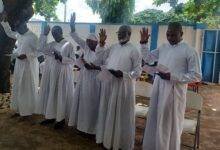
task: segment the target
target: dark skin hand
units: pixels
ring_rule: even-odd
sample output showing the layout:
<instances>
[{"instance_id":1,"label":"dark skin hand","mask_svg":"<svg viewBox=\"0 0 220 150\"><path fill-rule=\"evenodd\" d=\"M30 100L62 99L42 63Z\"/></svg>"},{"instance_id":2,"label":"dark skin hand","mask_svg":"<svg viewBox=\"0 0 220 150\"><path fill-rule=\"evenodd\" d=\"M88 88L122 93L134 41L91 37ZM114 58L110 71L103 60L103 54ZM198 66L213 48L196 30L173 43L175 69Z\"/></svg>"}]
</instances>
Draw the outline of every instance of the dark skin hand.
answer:
<instances>
[{"instance_id":1,"label":"dark skin hand","mask_svg":"<svg viewBox=\"0 0 220 150\"><path fill-rule=\"evenodd\" d=\"M164 73L160 72L156 74L159 75L161 79L166 80L170 80L171 76L170 73Z\"/></svg>"},{"instance_id":2,"label":"dark skin hand","mask_svg":"<svg viewBox=\"0 0 220 150\"><path fill-rule=\"evenodd\" d=\"M86 63L84 65L86 69L91 70L93 70L93 68L90 64Z\"/></svg>"},{"instance_id":3,"label":"dark skin hand","mask_svg":"<svg viewBox=\"0 0 220 150\"><path fill-rule=\"evenodd\" d=\"M119 70L117 70L109 69L109 72L113 75L118 78L122 78L123 76L123 72Z\"/></svg>"},{"instance_id":4,"label":"dark skin hand","mask_svg":"<svg viewBox=\"0 0 220 150\"><path fill-rule=\"evenodd\" d=\"M140 36L141 38L140 42L141 44L145 44L149 42L148 41L150 36L148 29L149 28L142 28L141 32L140 30Z\"/></svg>"},{"instance_id":5,"label":"dark skin hand","mask_svg":"<svg viewBox=\"0 0 220 150\"><path fill-rule=\"evenodd\" d=\"M88 64L90 63L85 63L84 65L86 69L91 70L101 70L101 67L97 66L92 63Z\"/></svg>"},{"instance_id":6,"label":"dark skin hand","mask_svg":"<svg viewBox=\"0 0 220 150\"><path fill-rule=\"evenodd\" d=\"M77 60L79 57L79 55L77 54L75 54Z\"/></svg>"},{"instance_id":7,"label":"dark skin hand","mask_svg":"<svg viewBox=\"0 0 220 150\"><path fill-rule=\"evenodd\" d=\"M27 58L28 57L24 54L22 54L17 57L17 58L21 60L23 60Z\"/></svg>"},{"instance_id":8,"label":"dark skin hand","mask_svg":"<svg viewBox=\"0 0 220 150\"><path fill-rule=\"evenodd\" d=\"M105 29L100 29L99 38L99 43L100 47L104 47L105 46L105 42L107 38L106 31Z\"/></svg>"},{"instance_id":9,"label":"dark skin hand","mask_svg":"<svg viewBox=\"0 0 220 150\"><path fill-rule=\"evenodd\" d=\"M60 61L61 63L62 61L62 56L58 53L55 51L54 53L55 59Z\"/></svg>"},{"instance_id":10,"label":"dark skin hand","mask_svg":"<svg viewBox=\"0 0 220 150\"><path fill-rule=\"evenodd\" d=\"M92 63L90 63L90 64L94 71L95 70L100 70L101 72L101 67L99 66L97 66Z\"/></svg>"},{"instance_id":11,"label":"dark skin hand","mask_svg":"<svg viewBox=\"0 0 220 150\"><path fill-rule=\"evenodd\" d=\"M74 65L74 68L77 68L77 71L81 70L80 69L77 65Z\"/></svg>"}]
</instances>

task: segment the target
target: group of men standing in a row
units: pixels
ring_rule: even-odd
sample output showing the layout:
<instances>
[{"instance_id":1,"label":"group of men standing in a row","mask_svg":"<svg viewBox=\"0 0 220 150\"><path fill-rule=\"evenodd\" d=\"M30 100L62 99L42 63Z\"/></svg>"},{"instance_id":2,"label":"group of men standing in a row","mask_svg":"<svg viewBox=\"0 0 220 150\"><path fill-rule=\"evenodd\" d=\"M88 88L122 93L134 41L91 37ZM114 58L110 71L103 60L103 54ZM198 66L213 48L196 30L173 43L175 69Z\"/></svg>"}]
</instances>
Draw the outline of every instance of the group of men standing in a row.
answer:
<instances>
[{"instance_id":1,"label":"group of men standing in a row","mask_svg":"<svg viewBox=\"0 0 220 150\"><path fill-rule=\"evenodd\" d=\"M199 58L195 50L189 47L186 43L182 41L182 26L178 23L170 23L166 35L169 43L161 45L157 50L149 51L147 46L149 35L147 29L143 28L140 33L141 37L140 44L141 50L136 49L129 41L131 36L131 27L127 25L122 25L117 32L119 42L109 47L105 46L107 37L105 30L101 28L98 39L95 34L90 34L85 41L79 37L75 30L75 14L73 14L70 23L72 39L83 49L83 53L77 60L75 54L72 44L63 37L62 27L58 26L54 26L51 31L54 41L49 43L47 41L47 36L50 31L49 26L45 26L39 40L35 34L28 29L26 23L20 24L16 29L17 37L5 21L0 22L9 36L18 40L18 46L15 53L17 57L14 72L14 78L12 95L11 108L16 111L16 115L25 116L29 116L35 113L45 115L45 120L40 123L43 125L55 123L54 129L62 129L66 121L69 126L74 126L80 131L90 134L96 135L96 143L103 143L104 147L108 149L115 149L130 150L134 148L135 134L135 81L141 75L142 69L141 63L143 59L147 65L147 63L157 62L167 67L170 72L158 72L155 77L147 123L143 145L143 149L148 150L176 150L180 149L180 137L182 130L186 101L187 83L201 81L201 74ZM39 95L38 90L39 66L37 58L40 52L45 55L45 64L40 85ZM80 68L80 73L75 90L74 87L73 64Z\"/></svg>"}]
</instances>

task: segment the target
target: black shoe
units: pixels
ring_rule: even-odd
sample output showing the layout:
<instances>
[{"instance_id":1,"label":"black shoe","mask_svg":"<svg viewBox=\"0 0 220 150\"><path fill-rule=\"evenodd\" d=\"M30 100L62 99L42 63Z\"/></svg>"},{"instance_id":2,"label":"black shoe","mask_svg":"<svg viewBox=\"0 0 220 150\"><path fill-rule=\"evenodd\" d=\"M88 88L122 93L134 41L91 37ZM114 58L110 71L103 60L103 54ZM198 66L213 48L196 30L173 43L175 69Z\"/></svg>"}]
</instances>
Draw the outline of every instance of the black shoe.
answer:
<instances>
[{"instance_id":1,"label":"black shoe","mask_svg":"<svg viewBox=\"0 0 220 150\"><path fill-rule=\"evenodd\" d=\"M18 113L16 113L10 116L12 118L20 117L20 114Z\"/></svg>"},{"instance_id":2,"label":"black shoe","mask_svg":"<svg viewBox=\"0 0 220 150\"><path fill-rule=\"evenodd\" d=\"M54 129L63 129L65 125L65 119L64 119L61 121L56 123L54 127Z\"/></svg>"},{"instance_id":3,"label":"black shoe","mask_svg":"<svg viewBox=\"0 0 220 150\"><path fill-rule=\"evenodd\" d=\"M21 122L26 121L31 121L32 115L28 115L30 116L20 116L19 120L17 121Z\"/></svg>"},{"instance_id":4,"label":"black shoe","mask_svg":"<svg viewBox=\"0 0 220 150\"><path fill-rule=\"evenodd\" d=\"M43 125L46 125L54 123L56 120L57 119L47 119L43 121L39 124Z\"/></svg>"}]
</instances>

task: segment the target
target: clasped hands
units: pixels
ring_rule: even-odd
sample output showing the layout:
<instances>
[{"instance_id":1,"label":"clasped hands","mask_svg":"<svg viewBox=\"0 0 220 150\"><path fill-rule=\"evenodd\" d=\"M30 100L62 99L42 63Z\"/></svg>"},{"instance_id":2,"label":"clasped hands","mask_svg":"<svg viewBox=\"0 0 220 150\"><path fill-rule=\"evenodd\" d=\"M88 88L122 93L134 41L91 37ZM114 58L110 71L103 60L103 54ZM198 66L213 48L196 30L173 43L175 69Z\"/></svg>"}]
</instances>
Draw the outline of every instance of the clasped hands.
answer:
<instances>
[{"instance_id":1,"label":"clasped hands","mask_svg":"<svg viewBox=\"0 0 220 150\"><path fill-rule=\"evenodd\" d=\"M160 76L161 79L166 80L170 80L171 76L171 74L169 73L158 72L160 73L155 73L159 76Z\"/></svg>"},{"instance_id":2,"label":"clasped hands","mask_svg":"<svg viewBox=\"0 0 220 150\"><path fill-rule=\"evenodd\" d=\"M99 66L97 66L92 63L90 63L86 62L83 58L81 58L83 63L84 63L84 67L89 70L100 70L101 72L101 67ZM119 70L117 70L109 69L108 71L114 76L118 78L124 77L123 76L123 72Z\"/></svg>"},{"instance_id":3,"label":"clasped hands","mask_svg":"<svg viewBox=\"0 0 220 150\"><path fill-rule=\"evenodd\" d=\"M17 59L23 60L27 58L26 54L22 54L16 57L19 58Z\"/></svg>"},{"instance_id":4,"label":"clasped hands","mask_svg":"<svg viewBox=\"0 0 220 150\"><path fill-rule=\"evenodd\" d=\"M93 63L89 63L84 60L83 56L82 55L81 59L83 63L85 68L88 70L101 70L101 67L99 66L94 65Z\"/></svg>"},{"instance_id":5,"label":"clasped hands","mask_svg":"<svg viewBox=\"0 0 220 150\"><path fill-rule=\"evenodd\" d=\"M62 57L60 53L61 52L55 51L54 52L55 59L60 61L61 63L62 61Z\"/></svg>"}]
</instances>

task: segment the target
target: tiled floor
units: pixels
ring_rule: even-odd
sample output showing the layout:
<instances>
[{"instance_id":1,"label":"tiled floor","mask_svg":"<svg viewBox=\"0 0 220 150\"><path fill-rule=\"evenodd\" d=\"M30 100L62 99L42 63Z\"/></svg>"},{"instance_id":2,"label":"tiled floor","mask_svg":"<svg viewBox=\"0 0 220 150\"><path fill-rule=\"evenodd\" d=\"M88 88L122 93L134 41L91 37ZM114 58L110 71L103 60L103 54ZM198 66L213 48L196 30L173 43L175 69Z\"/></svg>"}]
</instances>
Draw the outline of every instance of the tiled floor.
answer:
<instances>
[{"instance_id":1,"label":"tiled floor","mask_svg":"<svg viewBox=\"0 0 220 150\"><path fill-rule=\"evenodd\" d=\"M51 126L47 127L43 127L38 124L42 117L38 116L34 116L31 120L27 121L23 121L18 118L10 118L11 113L7 107L0 102L0 149L3 150L15 150L13 149L22 150L58 150L62 149L67 150L99 150L103 149L102 147L97 145L94 140L94 137L90 137L83 135L79 134L71 129L65 127L64 131L55 131ZM220 150L220 86L211 85L207 85L200 88L200 92L204 99L204 103L202 112L201 123L201 137L200 150ZM144 124L144 120L138 118L137 123L136 141L135 150L141 150L141 141L143 133ZM182 139L183 143L188 143L192 141L191 137L184 135ZM6 105L8 105L8 101L4 100ZM181 147L184 150L189 148Z\"/></svg>"}]
</instances>

